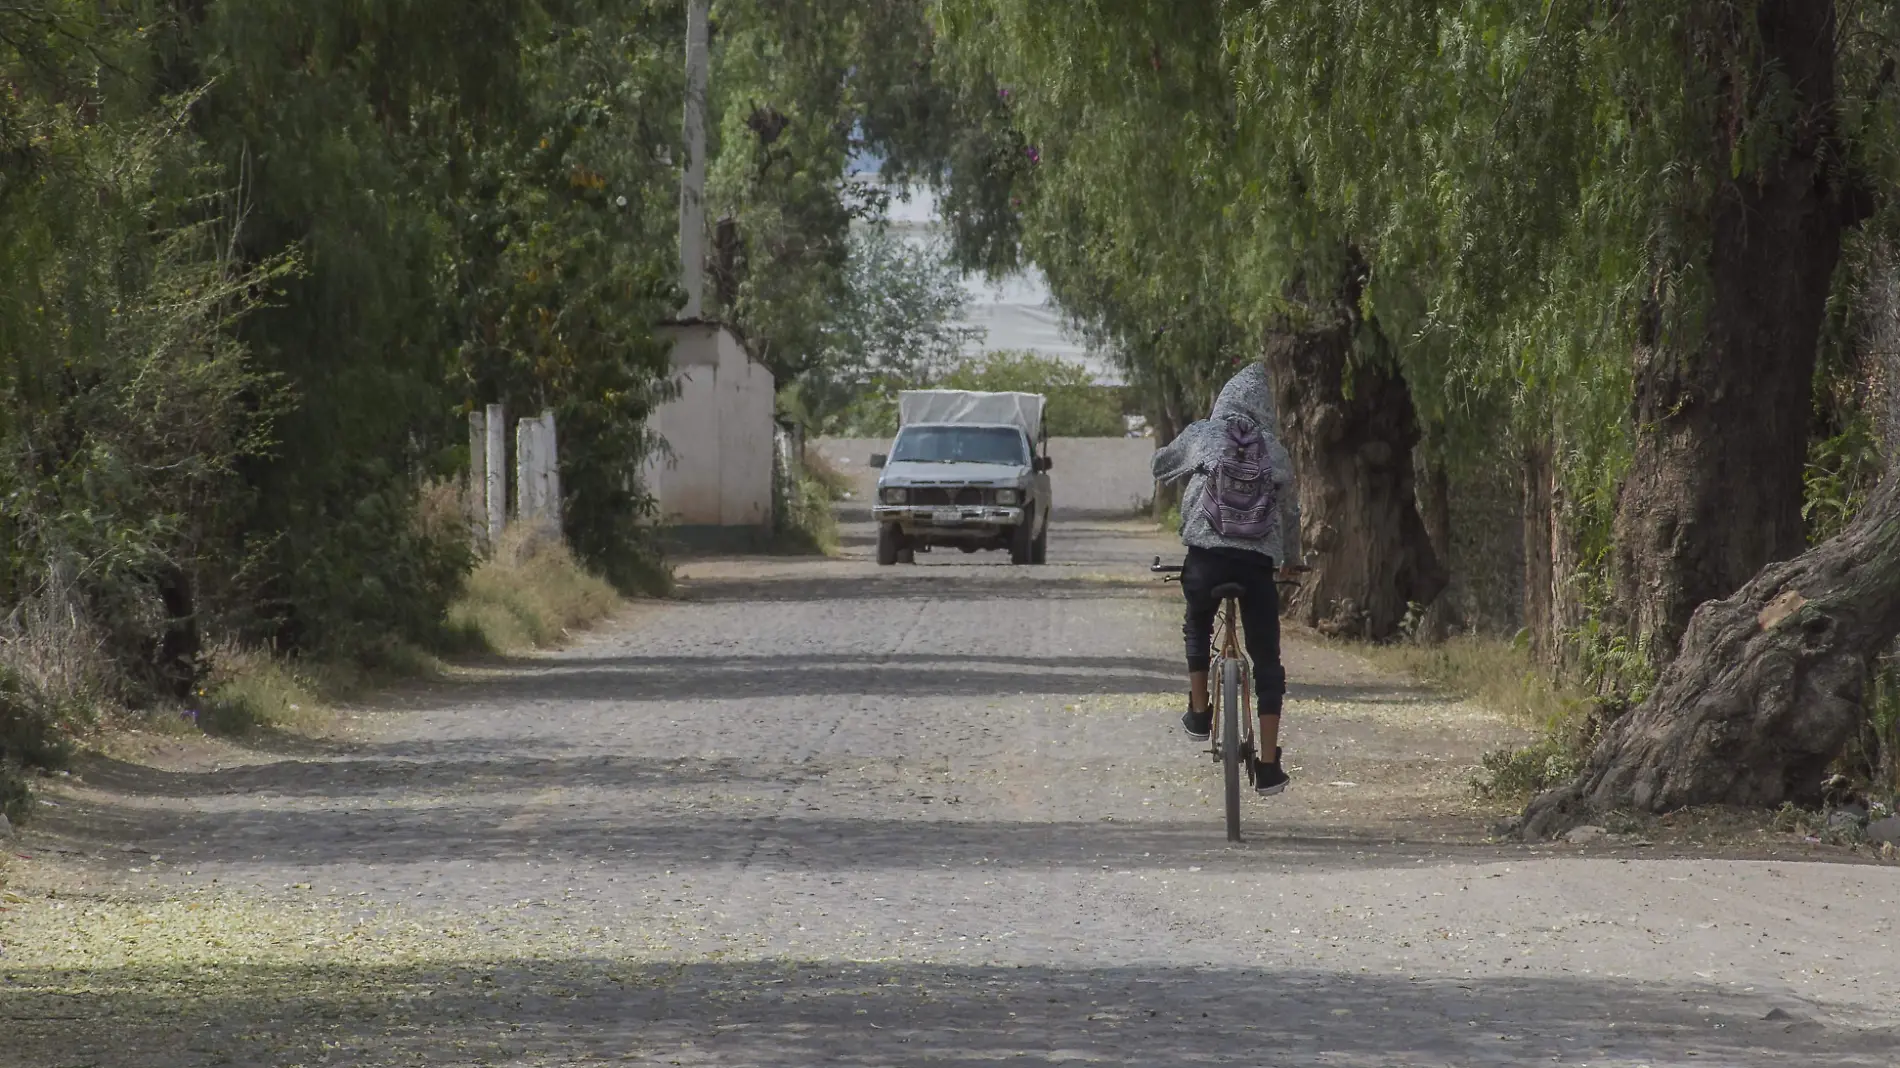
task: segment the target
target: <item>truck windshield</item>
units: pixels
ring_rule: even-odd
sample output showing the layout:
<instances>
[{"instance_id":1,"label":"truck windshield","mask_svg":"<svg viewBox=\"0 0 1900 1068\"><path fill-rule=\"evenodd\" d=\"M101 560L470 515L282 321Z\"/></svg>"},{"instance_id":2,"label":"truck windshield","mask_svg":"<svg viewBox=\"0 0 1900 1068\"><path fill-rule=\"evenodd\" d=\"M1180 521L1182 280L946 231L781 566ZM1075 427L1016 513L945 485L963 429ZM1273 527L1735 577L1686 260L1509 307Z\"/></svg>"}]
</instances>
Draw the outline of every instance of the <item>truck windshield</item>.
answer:
<instances>
[{"instance_id":1,"label":"truck windshield","mask_svg":"<svg viewBox=\"0 0 1900 1068\"><path fill-rule=\"evenodd\" d=\"M903 429L894 444L890 459L894 462L902 461L936 463L968 462L1028 466L1028 456L1024 436L1015 429L1006 427L946 426L911 426Z\"/></svg>"}]
</instances>

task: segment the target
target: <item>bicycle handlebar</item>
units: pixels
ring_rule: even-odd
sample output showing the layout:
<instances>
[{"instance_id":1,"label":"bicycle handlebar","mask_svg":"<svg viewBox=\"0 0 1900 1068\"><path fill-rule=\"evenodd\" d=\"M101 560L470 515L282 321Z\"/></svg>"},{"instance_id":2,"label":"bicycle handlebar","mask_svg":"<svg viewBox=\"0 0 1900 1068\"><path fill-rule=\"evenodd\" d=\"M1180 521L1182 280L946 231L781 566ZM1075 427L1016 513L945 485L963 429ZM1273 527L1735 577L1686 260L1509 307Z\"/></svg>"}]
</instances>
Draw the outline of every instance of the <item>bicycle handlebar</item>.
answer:
<instances>
[{"instance_id":1,"label":"bicycle handlebar","mask_svg":"<svg viewBox=\"0 0 1900 1068\"><path fill-rule=\"evenodd\" d=\"M1162 564L1161 557L1155 556L1150 568L1151 573L1164 574L1178 574L1184 571L1183 565ZM1312 564L1313 554L1309 554L1306 558L1308 562L1298 566L1288 566L1282 567L1276 570L1302 574L1311 572L1314 568Z\"/></svg>"}]
</instances>

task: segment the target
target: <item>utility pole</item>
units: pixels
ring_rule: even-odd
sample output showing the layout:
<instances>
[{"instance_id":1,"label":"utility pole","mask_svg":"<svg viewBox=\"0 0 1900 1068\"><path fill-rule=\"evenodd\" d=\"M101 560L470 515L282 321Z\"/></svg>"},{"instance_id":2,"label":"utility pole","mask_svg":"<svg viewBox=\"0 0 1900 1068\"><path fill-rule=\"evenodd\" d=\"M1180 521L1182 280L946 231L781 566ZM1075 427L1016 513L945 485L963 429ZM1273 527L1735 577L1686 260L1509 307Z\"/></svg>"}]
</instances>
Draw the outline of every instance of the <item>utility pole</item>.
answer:
<instances>
[{"instance_id":1,"label":"utility pole","mask_svg":"<svg viewBox=\"0 0 1900 1068\"><path fill-rule=\"evenodd\" d=\"M680 318L690 321L704 317L706 224L704 198L706 178L706 119L708 103L709 64L708 0L687 0L686 85L684 129L687 156L682 183L680 219L680 245L682 284L688 298Z\"/></svg>"}]
</instances>

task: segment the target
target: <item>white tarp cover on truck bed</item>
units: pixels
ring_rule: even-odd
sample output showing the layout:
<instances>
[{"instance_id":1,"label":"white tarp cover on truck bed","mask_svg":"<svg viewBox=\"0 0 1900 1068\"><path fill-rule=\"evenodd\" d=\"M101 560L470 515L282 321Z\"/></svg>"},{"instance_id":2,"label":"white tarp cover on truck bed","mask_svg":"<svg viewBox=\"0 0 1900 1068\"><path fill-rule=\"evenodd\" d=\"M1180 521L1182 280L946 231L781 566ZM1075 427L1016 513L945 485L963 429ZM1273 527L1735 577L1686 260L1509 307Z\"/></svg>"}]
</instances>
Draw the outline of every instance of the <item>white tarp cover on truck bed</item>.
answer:
<instances>
[{"instance_id":1,"label":"white tarp cover on truck bed","mask_svg":"<svg viewBox=\"0 0 1900 1068\"><path fill-rule=\"evenodd\" d=\"M1037 394L1014 392L983 392L952 390L912 390L899 393L899 426L918 424L974 424L1011 425L1021 428L1034 439L1040 434L1045 397Z\"/></svg>"}]
</instances>

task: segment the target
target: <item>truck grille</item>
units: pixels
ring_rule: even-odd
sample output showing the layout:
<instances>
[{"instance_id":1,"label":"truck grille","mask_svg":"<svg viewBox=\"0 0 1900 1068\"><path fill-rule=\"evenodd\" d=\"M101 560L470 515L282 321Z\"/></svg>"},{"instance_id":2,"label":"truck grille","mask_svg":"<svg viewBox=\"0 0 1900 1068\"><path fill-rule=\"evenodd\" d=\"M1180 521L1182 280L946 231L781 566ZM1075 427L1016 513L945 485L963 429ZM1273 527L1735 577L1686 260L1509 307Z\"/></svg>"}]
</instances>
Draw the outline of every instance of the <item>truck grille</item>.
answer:
<instances>
[{"instance_id":1,"label":"truck grille","mask_svg":"<svg viewBox=\"0 0 1900 1068\"><path fill-rule=\"evenodd\" d=\"M960 507L977 507L993 503L993 490L977 487L924 486L911 488L911 502L917 506Z\"/></svg>"}]
</instances>

